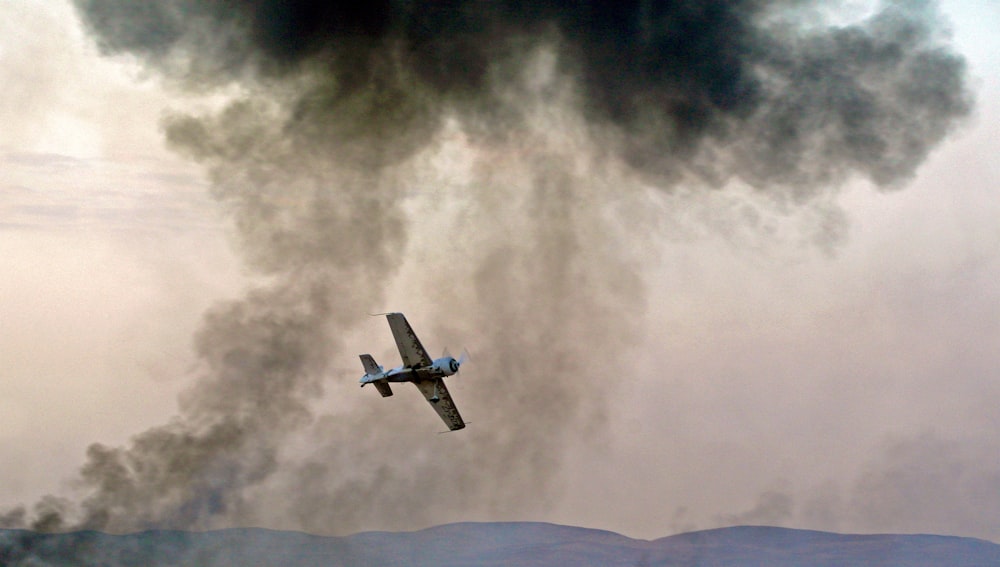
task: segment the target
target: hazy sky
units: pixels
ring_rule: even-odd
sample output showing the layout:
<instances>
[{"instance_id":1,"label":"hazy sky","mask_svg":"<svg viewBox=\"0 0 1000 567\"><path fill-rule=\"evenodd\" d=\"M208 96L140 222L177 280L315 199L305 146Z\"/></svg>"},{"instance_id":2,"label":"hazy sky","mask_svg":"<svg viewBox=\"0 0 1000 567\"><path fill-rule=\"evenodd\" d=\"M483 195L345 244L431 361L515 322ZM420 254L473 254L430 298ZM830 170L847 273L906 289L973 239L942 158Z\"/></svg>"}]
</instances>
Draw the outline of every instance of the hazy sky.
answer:
<instances>
[{"instance_id":1,"label":"hazy sky","mask_svg":"<svg viewBox=\"0 0 1000 567\"><path fill-rule=\"evenodd\" d=\"M481 140L451 124L433 147L379 180L400 206L371 203L369 218L327 236L350 253L384 255L380 263L343 278L345 288L323 288L336 305L314 327L338 338L310 400L308 425L280 420L265 445L276 447L277 462L261 484L241 477L240 509L197 527L244 523L321 532L416 528L462 520L540 520L614 530L634 537L657 537L678 531L746 523L858 532L928 532L1000 539L1000 145L1000 5L990 0L942 2L953 29L955 49L966 57L976 108L917 170L915 177L886 192L856 179L839 191L820 192L800 208L733 185L706 191L637 189L611 199L582 194L538 203L539 218L576 214L603 224L562 246L529 248L540 265L518 255L518 230L535 230L539 240L569 238L511 214L534 197L518 188L536 183L504 168L524 162L573 161L577 121L540 97L528 112L565 128L565 139L538 126L526 140ZM90 494L79 472L92 442L118 447L181 414L195 423L216 403L190 401L213 390L196 386L214 362L208 343L226 303L268 288L307 245L271 248L253 245L260 232L246 229L247 207L229 187L255 178L217 179L232 171L185 137L192 131L179 115L210 115L243 94L238 84L192 91L128 55L101 57L70 4L51 0L5 0L0 5L0 245L5 268L0 284L0 510L34 503L46 495ZM385 365L396 365L388 326L365 312L404 310L429 350L470 348L474 358L449 387L470 429L441 437L434 413L411 387L386 400L355 385L362 371L355 353L371 352ZM418 515L384 507L340 521L335 508L365 507L366 499L341 500L358 482L377 495L366 475L382 475L398 492L440 490L444 495ZM565 274L591 315L574 314L574 299L521 301L511 287L533 296L531 274L568 250L588 259ZM629 177L583 157L563 175L609 186ZM454 466L464 470L442 484L402 481L406 469L435 475ZM477 209L462 198L464 183L497 184ZM550 367L581 376L578 388L546 388ZM297 181L287 203L276 197L269 208L298 219ZM521 340L537 348L522 361L509 359ZM306 500L324 501L327 487L332 511L307 510ZM390 235L368 249L366 232L385 231ZM546 52L539 53L537 78L546 82ZM552 324L536 327L532 321L551 309ZM462 443L489 447L490 460ZM495 244L508 230L512 248ZM494 321L506 330L476 331ZM600 154L584 143L579 154ZM320 221L302 230L325 231Z\"/></svg>"}]
</instances>

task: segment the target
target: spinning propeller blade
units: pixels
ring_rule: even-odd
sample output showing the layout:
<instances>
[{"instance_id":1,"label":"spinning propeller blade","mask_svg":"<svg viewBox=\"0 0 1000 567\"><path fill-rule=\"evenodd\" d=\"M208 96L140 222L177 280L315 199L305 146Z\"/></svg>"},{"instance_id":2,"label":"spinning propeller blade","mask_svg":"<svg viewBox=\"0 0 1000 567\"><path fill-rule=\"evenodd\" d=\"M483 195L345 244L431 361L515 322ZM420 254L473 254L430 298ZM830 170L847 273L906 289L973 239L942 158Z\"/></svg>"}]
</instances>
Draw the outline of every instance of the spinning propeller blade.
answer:
<instances>
[{"instance_id":1,"label":"spinning propeller blade","mask_svg":"<svg viewBox=\"0 0 1000 567\"><path fill-rule=\"evenodd\" d=\"M468 349L463 349L461 355L456 359L455 359L459 366L459 367L471 358L467 350ZM453 358L449 351L447 347L443 351L442 357L449 358ZM455 373L458 374L458 372Z\"/></svg>"}]
</instances>

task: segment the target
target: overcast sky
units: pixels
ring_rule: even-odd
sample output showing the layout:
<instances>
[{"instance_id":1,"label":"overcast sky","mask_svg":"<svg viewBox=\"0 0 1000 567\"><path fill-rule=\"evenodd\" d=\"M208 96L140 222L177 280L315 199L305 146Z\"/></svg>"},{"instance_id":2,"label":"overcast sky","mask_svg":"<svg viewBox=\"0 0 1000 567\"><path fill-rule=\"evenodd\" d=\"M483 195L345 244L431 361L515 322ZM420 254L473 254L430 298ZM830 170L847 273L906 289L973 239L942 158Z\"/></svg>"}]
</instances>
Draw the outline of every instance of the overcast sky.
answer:
<instances>
[{"instance_id":1,"label":"overcast sky","mask_svg":"<svg viewBox=\"0 0 1000 567\"><path fill-rule=\"evenodd\" d=\"M587 380L580 407L600 407L596 426L565 437L542 505L439 506L423 516L380 522L378 513L331 530L409 529L462 520L540 520L614 530L634 537L657 537L678 531L751 523L852 532L928 532L1000 539L1000 177L1000 5L990 0L954 1L940 7L953 26L955 48L966 57L977 106L905 184L886 192L860 180L800 210L773 209L751 190L630 194L628 206L644 237L624 237L616 256L639 273L643 304L617 310L637 333L616 344L588 348L607 354L601 377ZM178 414L177 396L197 380L194 342L206 310L261 283L240 253L230 214L209 194L212 183L200 165L166 146L163 119L169 113L211 111L233 92L190 92L165 82L130 56L101 57L69 4L53 0L5 0L0 5L0 251L5 267L0 290L0 508L29 505L47 494L71 494L88 446L96 441L114 447ZM464 301L467 283L451 280L447 253L457 240L478 238L475 229L455 219L464 209L431 190L410 194L403 211L411 216L410 254L377 300L383 309L405 310L430 351L438 353L449 333L448 318L464 315L445 300ZM365 430L381 427L372 417L392 412L390 423L424 429L432 445L461 435L439 436L432 410L412 391L384 401L354 385L362 370L354 353L373 352L387 365L396 364L384 320L362 318L347 331L313 409L316 423L356 416L356 452L377 452ZM506 423L483 410L498 382L482 375L492 344L475 344L469 367L449 386L471 429L503 431ZM463 138L457 134L430 157L441 181L463 178ZM253 523L319 532L315 523L277 512L273 522L258 512ZM316 430L293 437L306 461ZM281 502L280 481L263 502ZM519 159L508 152L496 155L496 163ZM516 460L517 437L504 445ZM526 417L513 412L502 419L524 423ZM358 304L359 317L378 306ZM427 178L401 181L421 188ZM366 414L344 412L363 403Z\"/></svg>"}]
</instances>

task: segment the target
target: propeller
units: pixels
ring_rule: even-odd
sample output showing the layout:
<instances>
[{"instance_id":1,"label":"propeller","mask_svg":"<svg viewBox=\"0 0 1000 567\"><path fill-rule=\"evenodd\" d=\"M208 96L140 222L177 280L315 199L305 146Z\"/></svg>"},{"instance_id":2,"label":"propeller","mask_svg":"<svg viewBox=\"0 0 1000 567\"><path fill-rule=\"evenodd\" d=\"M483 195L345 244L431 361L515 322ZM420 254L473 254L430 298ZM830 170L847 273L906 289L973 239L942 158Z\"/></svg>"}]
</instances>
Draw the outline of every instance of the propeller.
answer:
<instances>
[{"instance_id":1,"label":"propeller","mask_svg":"<svg viewBox=\"0 0 1000 567\"><path fill-rule=\"evenodd\" d=\"M458 364L460 369L462 364L471 359L468 350L463 348L463 350L459 357L455 359ZM450 353L447 347L446 347L443 352L442 356L448 358L454 358ZM456 374L460 373L457 369Z\"/></svg>"}]
</instances>

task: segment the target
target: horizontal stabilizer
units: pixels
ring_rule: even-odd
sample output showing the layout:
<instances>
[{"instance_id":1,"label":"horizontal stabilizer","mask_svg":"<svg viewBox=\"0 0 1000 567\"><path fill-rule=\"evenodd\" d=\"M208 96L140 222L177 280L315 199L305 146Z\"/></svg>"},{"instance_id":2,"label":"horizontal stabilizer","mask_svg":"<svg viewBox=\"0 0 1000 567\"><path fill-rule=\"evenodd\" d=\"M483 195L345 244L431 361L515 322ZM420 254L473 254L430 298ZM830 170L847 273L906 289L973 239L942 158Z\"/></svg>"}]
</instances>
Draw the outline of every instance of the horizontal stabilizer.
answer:
<instances>
[{"instance_id":1,"label":"horizontal stabilizer","mask_svg":"<svg viewBox=\"0 0 1000 567\"><path fill-rule=\"evenodd\" d=\"M382 380L372 382L372 383L380 393L382 397L388 397L393 395L393 393L389 384L389 383L383 380Z\"/></svg>"},{"instance_id":2,"label":"horizontal stabilizer","mask_svg":"<svg viewBox=\"0 0 1000 567\"><path fill-rule=\"evenodd\" d=\"M382 370L377 364L374 359L370 354L363 354L359 355L365 370L366 374L374 376L380 373Z\"/></svg>"}]
</instances>

